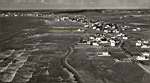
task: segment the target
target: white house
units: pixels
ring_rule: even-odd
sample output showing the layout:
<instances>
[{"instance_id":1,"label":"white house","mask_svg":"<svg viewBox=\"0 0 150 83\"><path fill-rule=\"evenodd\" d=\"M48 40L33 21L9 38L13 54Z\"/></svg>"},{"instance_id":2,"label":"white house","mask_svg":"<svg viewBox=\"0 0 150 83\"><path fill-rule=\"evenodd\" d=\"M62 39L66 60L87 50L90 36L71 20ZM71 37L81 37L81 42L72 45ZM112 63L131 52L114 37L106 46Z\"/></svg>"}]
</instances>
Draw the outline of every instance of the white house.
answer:
<instances>
[{"instance_id":1,"label":"white house","mask_svg":"<svg viewBox=\"0 0 150 83\"><path fill-rule=\"evenodd\" d=\"M97 55L99 56L112 56L108 53L110 52L105 51L107 52L99 52L101 53Z\"/></svg>"},{"instance_id":2,"label":"white house","mask_svg":"<svg viewBox=\"0 0 150 83\"><path fill-rule=\"evenodd\" d=\"M115 29L116 27L117 26L112 26L112 29Z\"/></svg>"},{"instance_id":3,"label":"white house","mask_svg":"<svg viewBox=\"0 0 150 83\"><path fill-rule=\"evenodd\" d=\"M150 42L146 40L143 41L144 44L148 44Z\"/></svg>"},{"instance_id":4,"label":"white house","mask_svg":"<svg viewBox=\"0 0 150 83\"><path fill-rule=\"evenodd\" d=\"M101 41L100 43L101 43L105 44L109 42L107 41Z\"/></svg>"},{"instance_id":5,"label":"white house","mask_svg":"<svg viewBox=\"0 0 150 83\"><path fill-rule=\"evenodd\" d=\"M150 53L146 52L143 52L142 55L143 56L149 57L150 55Z\"/></svg>"},{"instance_id":6,"label":"white house","mask_svg":"<svg viewBox=\"0 0 150 83\"><path fill-rule=\"evenodd\" d=\"M84 25L85 28L88 28L90 26L88 25Z\"/></svg>"},{"instance_id":7,"label":"white house","mask_svg":"<svg viewBox=\"0 0 150 83\"><path fill-rule=\"evenodd\" d=\"M141 48L150 48L150 46L144 45L142 45Z\"/></svg>"},{"instance_id":8,"label":"white house","mask_svg":"<svg viewBox=\"0 0 150 83\"><path fill-rule=\"evenodd\" d=\"M87 41L87 44L90 45L91 43L91 41Z\"/></svg>"},{"instance_id":9,"label":"white house","mask_svg":"<svg viewBox=\"0 0 150 83\"><path fill-rule=\"evenodd\" d=\"M98 46L100 45L96 42L93 42L92 45L94 46Z\"/></svg>"},{"instance_id":10,"label":"white house","mask_svg":"<svg viewBox=\"0 0 150 83\"><path fill-rule=\"evenodd\" d=\"M5 13L5 17L8 17L10 15L6 14Z\"/></svg>"},{"instance_id":11,"label":"white house","mask_svg":"<svg viewBox=\"0 0 150 83\"><path fill-rule=\"evenodd\" d=\"M100 31L100 28L95 29L98 31Z\"/></svg>"},{"instance_id":12,"label":"white house","mask_svg":"<svg viewBox=\"0 0 150 83\"><path fill-rule=\"evenodd\" d=\"M111 46L115 46L116 44L116 42L114 40L110 40L110 44Z\"/></svg>"},{"instance_id":13,"label":"white house","mask_svg":"<svg viewBox=\"0 0 150 83\"><path fill-rule=\"evenodd\" d=\"M93 25L92 29L96 29L95 25L94 27Z\"/></svg>"},{"instance_id":14,"label":"white house","mask_svg":"<svg viewBox=\"0 0 150 83\"><path fill-rule=\"evenodd\" d=\"M89 39L94 40L95 38L96 37L90 36Z\"/></svg>"},{"instance_id":15,"label":"white house","mask_svg":"<svg viewBox=\"0 0 150 83\"><path fill-rule=\"evenodd\" d=\"M96 37L96 41L100 41L102 39L100 37Z\"/></svg>"},{"instance_id":16,"label":"white house","mask_svg":"<svg viewBox=\"0 0 150 83\"><path fill-rule=\"evenodd\" d=\"M108 30L104 30L105 33L108 33Z\"/></svg>"},{"instance_id":17,"label":"white house","mask_svg":"<svg viewBox=\"0 0 150 83\"><path fill-rule=\"evenodd\" d=\"M124 40L127 40L129 38L127 37L123 37Z\"/></svg>"},{"instance_id":18,"label":"white house","mask_svg":"<svg viewBox=\"0 0 150 83\"><path fill-rule=\"evenodd\" d=\"M137 55L136 60L142 61L147 60L149 60L149 58L147 58L144 56L138 56Z\"/></svg>"},{"instance_id":19,"label":"white house","mask_svg":"<svg viewBox=\"0 0 150 83\"><path fill-rule=\"evenodd\" d=\"M82 29L77 29L78 32L84 32L84 30Z\"/></svg>"},{"instance_id":20,"label":"white house","mask_svg":"<svg viewBox=\"0 0 150 83\"><path fill-rule=\"evenodd\" d=\"M132 31L137 31L137 29L132 29Z\"/></svg>"},{"instance_id":21,"label":"white house","mask_svg":"<svg viewBox=\"0 0 150 83\"><path fill-rule=\"evenodd\" d=\"M141 46L143 44L140 42L136 42L136 46Z\"/></svg>"},{"instance_id":22,"label":"white house","mask_svg":"<svg viewBox=\"0 0 150 83\"><path fill-rule=\"evenodd\" d=\"M15 14L13 15L16 17L19 15Z\"/></svg>"},{"instance_id":23,"label":"white house","mask_svg":"<svg viewBox=\"0 0 150 83\"><path fill-rule=\"evenodd\" d=\"M138 27L139 28L135 28L139 31L142 29Z\"/></svg>"}]
</instances>

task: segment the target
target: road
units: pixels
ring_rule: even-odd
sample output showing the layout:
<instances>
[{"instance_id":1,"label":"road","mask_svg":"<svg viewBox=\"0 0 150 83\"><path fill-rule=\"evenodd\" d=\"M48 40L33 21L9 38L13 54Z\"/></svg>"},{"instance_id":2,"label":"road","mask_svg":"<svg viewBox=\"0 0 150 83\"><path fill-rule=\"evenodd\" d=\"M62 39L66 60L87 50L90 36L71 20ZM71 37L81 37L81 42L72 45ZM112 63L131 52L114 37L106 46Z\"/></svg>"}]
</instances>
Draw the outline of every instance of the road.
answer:
<instances>
[{"instance_id":1,"label":"road","mask_svg":"<svg viewBox=\"0 0 150 83\"><path fill-rule=\"evenodd\" d=\"M75 81L77 81L77 83L83 83L83 80L82 82L81 77L79 73L78 74L78 70L77 72L76 69L71 66L68 62L69 55L70 57L73 52L74 52L73 47L69 47L68 51L66 53L64 58L63 59L63 66L74 75Z\"/></svg>"}]
</instances>

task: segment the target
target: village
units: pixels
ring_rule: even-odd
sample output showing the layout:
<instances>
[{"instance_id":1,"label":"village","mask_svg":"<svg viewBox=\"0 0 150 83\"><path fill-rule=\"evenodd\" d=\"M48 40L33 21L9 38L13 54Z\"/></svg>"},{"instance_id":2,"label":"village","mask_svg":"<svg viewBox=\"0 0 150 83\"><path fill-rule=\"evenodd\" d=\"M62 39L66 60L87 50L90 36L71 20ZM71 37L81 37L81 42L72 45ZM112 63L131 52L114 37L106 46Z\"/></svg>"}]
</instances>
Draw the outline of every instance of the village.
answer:
<instances>
[{"instance_id":1,"label":"village","mask_svg":"<svg viewBox=\"0 0 150 83\"><path fill-rule=\"evenodd\" d=\"M128 61L136 60L137 61L148 61L149 63L150 54L149 49L150 51L150 40L146 40L141 38L142 39L136 39L132 40L133 38L125 32L129 31L134 32L140 32L142 29L140 27L136 27L132 28L129 26L116 24L108 22L103 22L105 21L100 20L100 18L97 20L91 20L85 16L84 15L68 16L63 15L57 16L56 15L47 13L41 14L37 12L29 13L22 13L24 14L18 13L11 13L7 12L9 13L1 13L0 16L8 17L13 16L13 17L22 16L33 16L37 17L42 16L49 17L54 16L56 17L56 21L70 21L76 23L80 23L82 24L84 28L81 29L81 28L76 31L81 32L87 33L89 34L81 38L79 43L77 44L82 44L97 47L103 47L108 49L111 48L111 49L116 48L120 48L121 50L121 44L125 41L130 41L134 42L134 48L142 50L143 51L138 51L139 55L135 55L131 57L128 57ZM97 56L111 56L111 52L108 50L100 52L99 51ZM114 58L115 61L121 61L118 59ZM125 60L126 62L126 59Z\"/></svg>"},{"instance_id":2,"label":"village","mask_svg":"<svg viewBox=\"0 0 150 83\"><path fill-rule=\"evenodd\" d=\"M150 51L150 40L142 39L142 37L139 41L139 39L135 39L131 37L127 33L127 31L136 32L140 32L142 29L140 27L136 27L132 28L130 26L115 24L107 22L99 21L101 20L92 21L87 18L84 16L75 16L74 18L65 16L61 16L59 20L58 18L58 21L63 20L61 21L68 20L74 22L78 22L83 24L84 28L85 29L78 29L79 32L91 33L87 36L83 37L78 44L81 45L87 45L95 47L102 47L108 50L102 51L97 52L97 56L99 57L104 56L114 56L112 55L111 55L111 51L108 49L119 48L117 49L122 49L121 47L123 42L128 42L132 41L132 43L134 47L126 48L128 49L133 48L137 49L136 52L138 55L136 54L131 56L127 56L129 55L127 54L124 55L128 57L126 58L122 58L122 59L113 57L116 62L138 62L143 63L143 64L148 62L149 65L150 54L149 49ZM93 32L90 32L91 31ZM118 56L119 58L119 55Z\"/></svg>"}]
</instances>

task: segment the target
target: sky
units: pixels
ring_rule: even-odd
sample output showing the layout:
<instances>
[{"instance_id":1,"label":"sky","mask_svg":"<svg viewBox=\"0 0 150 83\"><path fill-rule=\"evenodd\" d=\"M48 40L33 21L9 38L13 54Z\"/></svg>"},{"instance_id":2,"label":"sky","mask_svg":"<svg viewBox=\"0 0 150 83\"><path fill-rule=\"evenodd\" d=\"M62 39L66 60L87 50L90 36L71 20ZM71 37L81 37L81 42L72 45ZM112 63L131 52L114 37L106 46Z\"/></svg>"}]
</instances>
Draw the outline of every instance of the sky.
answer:
<instances>
[{"instance_id":1,"label":"sky","mask_svg":"<svg viewBox=\"0 0 150 83\"><path fill-rule=\"evenodd\" d=\"M0 0L0 9L117 9L115 8L120 9L139 9L144 8L149 9L150 7L150 0Z\"/></svg>"}]
</instances>

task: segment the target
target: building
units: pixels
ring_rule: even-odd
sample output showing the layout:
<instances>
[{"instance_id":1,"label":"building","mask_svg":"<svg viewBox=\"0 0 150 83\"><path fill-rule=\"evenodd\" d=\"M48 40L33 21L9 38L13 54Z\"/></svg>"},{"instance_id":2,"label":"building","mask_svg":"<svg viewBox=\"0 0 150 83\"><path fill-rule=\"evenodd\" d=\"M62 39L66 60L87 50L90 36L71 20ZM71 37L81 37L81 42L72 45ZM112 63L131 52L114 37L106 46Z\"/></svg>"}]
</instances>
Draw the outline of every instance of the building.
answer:
<instances>
[{"instance_id":1,"label":"building","mask_svg":"<svg viewBox=\"0 0 150 83\"><path fill-rule=\"evenodd\" d=\"M150 42L146 40L143 41L144 44L148 44Z\"/></svg>"},{"instance_id":2,"label":"building","mask_svg":"<svg viewBox=\"0 0 150 83\"><path fill-rule=\"evenodd\" d=\"M144 56L137 56L136 59L137 60L141 61L148 60L150 59Z\"/></svg>"},{"instance_id":3,"label":"building","mask_svg":"<svg viewBox=\"0 0 150 83\"><path fill-rule=\"evenodd\" d=\"M150 46L144 45L142 45L141 48L150 48Z\"/></svg>"},{"instance_id":4,"label":"building","mask_svg":"<svg viewBox=\"0 0 150 83\"><path fill-rule=\"evenodd\" d=\"M96 29L96 26L93 26L92 29Z\"/></svg>"},{"instance_id":5,"label":"building","mask_svg":"<svg viewBox=\"0 0 150 83\"><path fill-rule=\"evenodd\" d=\"M106 52L99 52L98 56L111 56L108 51L104 51Z\"/></svg>"},{"instance_id":6,"label":"building","mask_svg":"<svg viewBox=\"0 0 150 83\"><path fill-rule=\"evenodd\" d=\"M141 46L142 44L142 42L140 40L136 42L136 46Z\"/></svg>"},{"instance_id":7,"label":"building","mask_svg":"<svg viewBox=\"0 0 150 83\"><path fill-rule=\"evenodd\" d=\"M100 37L95 37L97 38L94 40L99 41L102 39Z\"/></svg>"},{"instance_id":8,"label":"building","mask_svg":"<svg viewBox=\"0 0 150 83\"><path fill-rule=\"evenodd\" d=\"M94 46L98 46L100 45L96 42L92 42L92 45Z\"/></svg>"},{"instance_id":9,"label":"building","mask_svg":"<svg viewBox=\"0 0 150 83\"><path fill-rule=\"evenodd\" d=\"M129 38L127 37L123 37L124 40L127 40Z\"/></svg>"},{"instance_id":10,"label":"building","mask_svg":"<svg viewBox=\"0 0 150 83\"><path fill-rule=\"evenodd\" d=\"M114 40L110 40L110 44L112 47L116 46L116 42Z\"/></svg>"},{"instance_id":11,"label":"building","mask_svg":"<svg viewBox=\"0 0 150 83\"><path fill-rule=\"evenodd\" d=\"M85 28L89 28L89 25L84 25Z\"/></svg>"},{"instance_id":12,"label":"building","mask_svg":"<svg viewBox=\"0 0 150 83\"><path fill-rule=\"evenodd\" d=\"M142 56L149 57L150 55L150 53L148 52L142 52Z\"/></svg>"}]
</instances>

